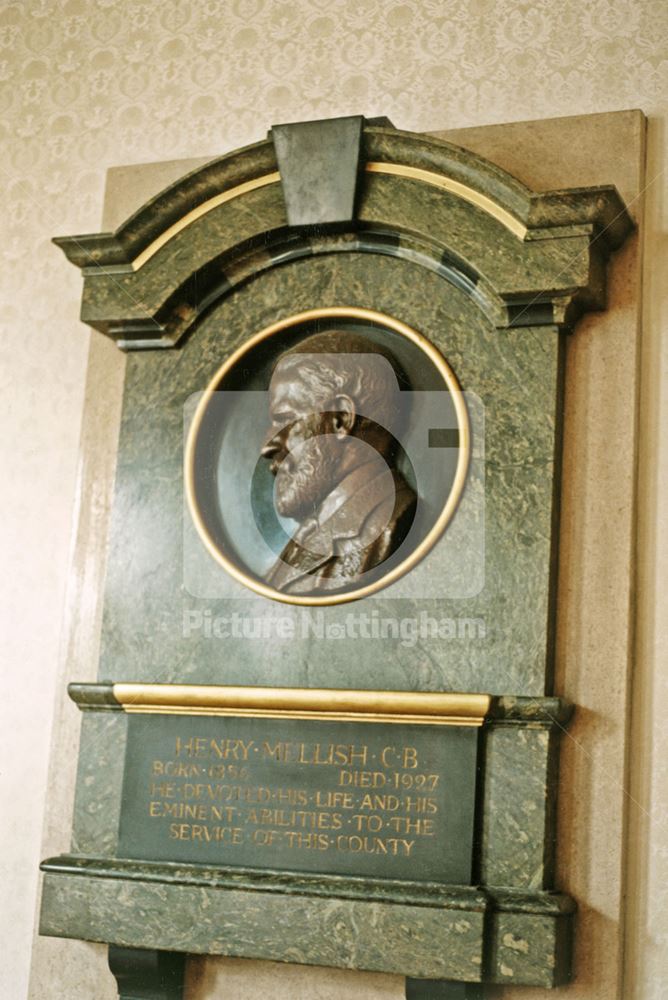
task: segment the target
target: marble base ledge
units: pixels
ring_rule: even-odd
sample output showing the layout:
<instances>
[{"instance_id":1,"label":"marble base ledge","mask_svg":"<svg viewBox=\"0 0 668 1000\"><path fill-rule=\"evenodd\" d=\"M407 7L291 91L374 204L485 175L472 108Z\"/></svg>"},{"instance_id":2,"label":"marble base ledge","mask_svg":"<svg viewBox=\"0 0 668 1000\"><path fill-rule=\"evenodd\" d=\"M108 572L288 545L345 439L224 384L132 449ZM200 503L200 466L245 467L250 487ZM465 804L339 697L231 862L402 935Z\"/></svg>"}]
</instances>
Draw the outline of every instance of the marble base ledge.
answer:
<instances>
[{"instance_id":1,"label":"marble base ledge","mask_svg":"<svg viewBox=\"0 0 668 1000\"><path fill-rule=\"evenodd\" d=\"M260 871L67 855L45 861L40 934L101 942L124 948L243 957L401 974L410 978L557 987L570 980L572 927L575 905L569 897L549 892L527 893L509 890Z\"/></svg>"}]
</instances>

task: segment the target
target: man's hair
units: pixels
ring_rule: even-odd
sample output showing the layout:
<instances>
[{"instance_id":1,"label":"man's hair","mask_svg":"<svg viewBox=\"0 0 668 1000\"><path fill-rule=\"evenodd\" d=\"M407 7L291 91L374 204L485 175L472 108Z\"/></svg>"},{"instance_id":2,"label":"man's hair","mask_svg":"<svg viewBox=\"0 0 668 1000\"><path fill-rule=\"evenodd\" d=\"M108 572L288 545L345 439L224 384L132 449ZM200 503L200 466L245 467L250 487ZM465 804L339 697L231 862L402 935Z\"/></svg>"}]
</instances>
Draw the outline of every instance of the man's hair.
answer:
<instances>
[{"instance_id":1,"label":"man's hair","mask_svg":"<svg viewBox=\"0 0 668 1000\"><path fill-rule=\"evenodd\" d=\"M400 390L401 382L408 388L408 379L391 352L362 335L340 330L327 330L308 337L282 355L277 364L296 368L300 379L312 390L316 406L325 406L338 395L345 394L353 400L361 418L371 420L396 436L402 425L402 402Z\"/></svg>"}]
</instances>

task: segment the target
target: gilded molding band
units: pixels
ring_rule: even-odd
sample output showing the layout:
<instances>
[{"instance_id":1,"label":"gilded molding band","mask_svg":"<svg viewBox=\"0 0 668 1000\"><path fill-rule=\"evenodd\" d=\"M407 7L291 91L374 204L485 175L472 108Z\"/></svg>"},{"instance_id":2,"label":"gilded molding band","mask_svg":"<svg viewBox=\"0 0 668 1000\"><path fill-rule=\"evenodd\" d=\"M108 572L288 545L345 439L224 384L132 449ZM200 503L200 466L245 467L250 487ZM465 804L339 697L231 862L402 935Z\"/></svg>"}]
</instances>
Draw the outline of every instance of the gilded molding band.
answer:
<instances>
[{"instance_id":1,"label":"gilded molding band","mask_svg":"<svg viewBox=\"0 0 668 1000\"><path fill-rule=\"evenodd\" d=\"M420 168L405 165L380 162L367 162L364 168L368 173L402 177L420 181L449 192L476 206L494 218L518 238L524 240L527 234L527 227L488 197L470 187L448 177ZM131 270L136 272L176 235L188 226L223 204L258 189L281 182L280 173L275 171L228 189L200 204L170 226L138 254L130 265Z\"/></svg>"},{"instance_id":2,"label":"gilded molding band","mask_svg":"<svg viewBox=\"0 0 668 1000\"><path fill-rule=\"evenodd\" d=\"M221 205L252 191L279 182L280 178L280 172L276 171L271 173L240 184L209 199L187 213L180 219L169 227L140 253L131 263L132 270L137 271L160 249L175 236L189 225Z\"/></svg>"},{"instance_id":3,"label":"gilded molding band","mask_svg":"<svg viewBox=\"0 0 668 1000\"><path fill-rule=\"evenodd\" d=\"M514 235L521 240L525 239L528 231L526 226L490 198L482 194L476 190L453 179L424 169L400 164L369 162L366 166L366 172L377 173L414 179L447 191L479 208L497 220Z\"/></svg>"},{"instance_id":4,"label":"gilded molding band","mask_svg":"<svg viewBox=\"0 0 668 1000\"><path fill-rule=\"evenodd\" d=\"M523 697L502 695L491 697L489 707L484 720L487 725L528 726L532 728L541 727L562 733L572 719L574 708L572 704L565 699L554 696L540 697ZM125 711L124 706L114 694L114 687L113 683L79 683L75 682L68 685L69 696L81 711ZM359 692L346 689L342 694L357 697ZM133 689L142 685L127 682L127 687ZM480 697L457 694L448 697ZM391 692L405 696L406 692ZM250 690L255 692L259 689L253 686ZM444 693L440 692L437 697L444 697ZM157 685L162 689L166 685ZM379 692L386 696L388 692ZM271 689L282 691L287 689Z\"/></svg>"},{"instance_id":5,"label":"gilded molding band","mask_svg":"<svg viewBox=\"0 0 668 1000\"><path fill-rule=\"evenodd\" d=\"M112 694L126 713L266 717L406 724L481 726L491 706L491 696L483 694L292 688L115 683Z\"/></svg>"}]
</instances>

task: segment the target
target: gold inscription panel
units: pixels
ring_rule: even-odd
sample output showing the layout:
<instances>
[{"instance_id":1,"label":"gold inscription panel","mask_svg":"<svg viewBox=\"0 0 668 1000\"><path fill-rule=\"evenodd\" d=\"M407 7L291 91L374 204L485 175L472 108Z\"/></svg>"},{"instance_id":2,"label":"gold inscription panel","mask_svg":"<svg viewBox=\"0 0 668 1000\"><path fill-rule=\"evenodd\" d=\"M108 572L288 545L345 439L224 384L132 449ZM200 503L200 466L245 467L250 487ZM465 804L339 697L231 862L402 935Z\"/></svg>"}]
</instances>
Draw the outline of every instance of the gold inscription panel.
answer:
<instances>
[{"instance_id":1,"label":"gold inscription panel","mask_svg":"<svg viewBox=\"0 0 668 1000\"><path fill-rule=\"evenodd\" d=\"M321 872L465 884L470 882L478 732L477 728L271 719L152 716L130 717L119 852L127 857L294 871Z\"/></svg>"}]
</instances>

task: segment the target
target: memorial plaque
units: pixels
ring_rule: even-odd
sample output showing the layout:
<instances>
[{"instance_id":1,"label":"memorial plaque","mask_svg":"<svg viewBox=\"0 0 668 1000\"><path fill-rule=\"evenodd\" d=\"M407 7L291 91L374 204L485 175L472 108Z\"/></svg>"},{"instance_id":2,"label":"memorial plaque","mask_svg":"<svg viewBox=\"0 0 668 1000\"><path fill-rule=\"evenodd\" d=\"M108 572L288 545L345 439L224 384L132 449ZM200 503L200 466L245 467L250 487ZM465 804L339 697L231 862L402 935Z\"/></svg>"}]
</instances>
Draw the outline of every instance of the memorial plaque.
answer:
<instances>
[{"instance_id":1,"label":"memorial plaque","mask_svg":"<svg viewBox=\"0 0 668 1000\"><path fill-rule=\"evenodd\" d=\"M85 276L82 318L128 351L100 638L99 682L70 686L83 717L72 853L46 860L40 932L108 943L120 993L160 1000L181 994L182 960L167 960L166 953L213 954L405 974L408 996L470 996L469 983L555 987L569 981L574 901L554 890L558 744L572 710L553 690L565 337L583 311L606 306L605 263L634 227L617 192L610 187L534 193L505 171L454 145L357 118L276 126L267 140L208 163L156 196L114 232L56 240Z\"/></svg>"},{"instance_id":2,"label":"memorial plaque","mask_svg":"<svg viewBox=\"0 0 668 1000\"><path fill-rule=\"evenodd\" d=\"M460 885L470 883L475 797L478 730L470 727L334 722L315 720L187 717L166 715L129 718L119 852L124 857L431 881Z\"/></svg>"}]
</instances>

